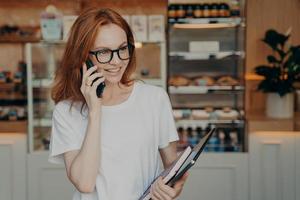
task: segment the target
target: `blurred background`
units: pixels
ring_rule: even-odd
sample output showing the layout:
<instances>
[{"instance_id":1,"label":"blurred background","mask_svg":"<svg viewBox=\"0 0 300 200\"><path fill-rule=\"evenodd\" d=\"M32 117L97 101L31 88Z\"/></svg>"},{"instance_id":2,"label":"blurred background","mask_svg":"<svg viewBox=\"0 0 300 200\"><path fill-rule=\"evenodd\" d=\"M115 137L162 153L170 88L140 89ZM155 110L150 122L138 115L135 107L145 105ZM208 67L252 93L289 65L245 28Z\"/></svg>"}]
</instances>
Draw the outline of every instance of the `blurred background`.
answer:
<instances>
[{"instance_id":1,"label":"blurred background","mask_svg":"<svg viewBox=\"0 0 300 200\"><path fill-rule=\"evenodd\" d=\"M178 152L182 151L187 145L194 146L208 129L218 127L191 173L182 195L181 199L192 200L204 199L209 200L300 200L300 95L299 89L300 73L300 0L154 0L150 1L132 0L14 0L7 1L0 0L0 200L36 200L71 199L74 188L66 178L64 166L50 164L47 160L48 156L52 112L54 104L50 98L50 93L55 69L59 66L71 26L79 14L88 8L111 8L119 12L129 23L134 33L137 53L137 70L133 76L147 83L162 87L169 93L180 138L178 145Z\"/></svg>"}]
</instances>

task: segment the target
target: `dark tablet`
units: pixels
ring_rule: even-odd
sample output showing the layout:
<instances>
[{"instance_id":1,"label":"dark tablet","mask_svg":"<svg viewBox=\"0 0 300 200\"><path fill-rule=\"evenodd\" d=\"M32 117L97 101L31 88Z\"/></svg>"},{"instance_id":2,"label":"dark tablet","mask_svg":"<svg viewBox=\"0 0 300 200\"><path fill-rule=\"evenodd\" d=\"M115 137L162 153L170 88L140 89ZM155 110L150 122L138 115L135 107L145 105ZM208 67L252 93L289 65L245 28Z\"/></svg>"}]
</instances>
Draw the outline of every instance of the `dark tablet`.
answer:
<instances>
[{"instance_id":1,"label":"dark tablet","mask_svg":"<svg viewBox=\"0 0 300 200\"><path fill-rule=\"evenodd\" d=\"M181 166L178 171L167 183L168 185L173 186L185 173L186 172L193 166L203 150L208 141L213 134L215 132L216 128L212 128L205 136L201 138L200 142L192 149L192 151L185 161Z\"/></svg>"}]
</instances>

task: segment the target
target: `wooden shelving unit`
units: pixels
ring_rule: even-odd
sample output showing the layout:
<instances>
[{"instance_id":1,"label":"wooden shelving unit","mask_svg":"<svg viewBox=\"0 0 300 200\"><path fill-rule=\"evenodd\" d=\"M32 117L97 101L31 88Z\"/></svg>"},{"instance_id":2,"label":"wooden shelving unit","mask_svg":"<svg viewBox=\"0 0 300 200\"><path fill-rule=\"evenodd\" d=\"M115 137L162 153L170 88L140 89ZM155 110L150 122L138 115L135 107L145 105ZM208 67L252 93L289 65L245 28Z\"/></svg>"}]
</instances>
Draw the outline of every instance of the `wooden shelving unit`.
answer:
<instances>
[{"instance_id":1,"label":"wooden shelving unit","mask_svg":"<svg viewBox=\"0 0 300 200\"><path fill-rule=\"evenodd\" d=\"M0 36L0 43L23 43L32 42L30 43L39 42L40 40L40 39L35 37L31 37L23 36L24 37L20 36L6 35L4 36Z\"/></svg>"},{"instance_id":2,"label":"wooden shelving unit","mask_svg":"<svg viewBox=\"0 0 300 200\"><path fill-rule=\"evenodd\" d=\"M0 83L0 99L3 100L7 101L8 100L26 100L27 97L23 95L20 91L15 91L15 88L21 85L21 83Z\"/></svg>"},{"instance_id":3,"label":"wooden shelving unit","mask_svg":"<svg viewBox=\"0 0 300 200\"><path fill-rule=\"evenodd\" d=\"M22 120L10 121L0 120L0 131L4 133L17 133L15 132L27 134L27 120Z\"/></svg>"}]
</instances>

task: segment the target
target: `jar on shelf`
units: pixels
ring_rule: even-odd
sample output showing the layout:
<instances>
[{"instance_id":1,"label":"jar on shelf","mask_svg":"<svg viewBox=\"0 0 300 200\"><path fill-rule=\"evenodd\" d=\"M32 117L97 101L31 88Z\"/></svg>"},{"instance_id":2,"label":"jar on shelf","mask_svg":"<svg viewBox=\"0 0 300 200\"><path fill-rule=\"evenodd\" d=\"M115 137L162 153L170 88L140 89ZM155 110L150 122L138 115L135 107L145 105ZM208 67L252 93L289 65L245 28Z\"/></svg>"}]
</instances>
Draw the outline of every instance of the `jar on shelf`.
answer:
<instances>
[{"instance_id":1,"label":"jar on shelf","mask_svg":"<svg viewBox=\"0 0 300 200\"><path fill-rule=\"evenodd\" d=\"M196 128L197 135L198 139L198 143L200 140L203 136L203 131L202 127L199 126L197 127Z\"/></svg>"},{"instance_id":2,"label":"jar on shelf","mask_svg":"<svg viewBox=\"0 0 300 200\"><path fill-rule=\"evenodd\" d=\"M17 112L15 108L11 108L8 113L8 120L11 121L16 121L17 119Z\"/></svg>"},{"instance_id":3,"label":"jar on shelf","mask_svg":"<svg viewBox=\"0 0 300 200\"><path fill-rule=\"evenodd\" d=\"M211 8L210 4L205 3L204 5L203 3L203 17L207 18L211 17Z\"/></svg>"},{"instance_id":4,"label":"jar on shelf","mask_svg":"<svg viewBox=\"0 0 300 200\"><path fill-rule=\"evenodd\" d=\"M237 3L233 4L232 4L230 8L230 16L233 17L239 17L240 15L240 11L239 4Z\"/></svg>"},{"instance_id":5,"label":"jar on shelf","mask_svg":"<svg viewBox=\"0 0 300 200\"><path fill-rule=\"evenodd\" d=\"M168 13L168 17L171 18L176 18L176 5L172 4L170 6L169 4Z\"/></svg>"},{"instance_id":6,"label":"jar on shelf","mask_svg":"<svg viewBox=\"0 0 300 200\"><path fill-rule=\"evenodd\" d=\"M219 16L222 17L230 17L230 8L228 4L226 3L220 3L219 6L218 12L219 10Z\"/></svg>"},{"instance_id":7,"label":"jar on shelf","mask_svg":"<svg viewBox=\"0 0 300 200\"><path fill-rule=\"evenodd\" d=\"M219 17L219 7L217 3L212 3L210 7L210 17Z\"/></svg>"},{"instance_id":8,"label":"jar on shelf","mask_svg":"<svg viewBox=\"0 0 300 200\"><path fill-rule=\"evenodd\" d=\"M225 137L226 137L225 133L222 129L218 129L217 132L218 137L219 141L219 150L220 152L224 152L225 150L225 145L226 147L225 141Z\"/></svg>"},{"instance_id":9,"label":"jar on shelf","mask_svg":"<svg viewBox=\"0 0 300 200\"><path fill-rule=\"evenodd\" d=\"M190 4L186 5L186 17L189 18L193 18L194 16L194 5Z\"/></svg>"},{"instance_id":10,"label":"jar on shelf","mask_svg":"<svg viewBox=\"0 0 300 200\"><path fill-rule=\"evenodd\" d=\"M178 127L177 131L178 131L179 138L178 147L179 150L182 150L188 146L188 138L186 130L182 127Z\"/></svg>"},{"instance_id":11,"label":"jar on shelf","mask_svg":"<svg viewBox=\"0 0 300 200\"><path fill-rule=\"evenodd\" d=\"M184 18L186 15L185 5L181 4L180 3L177 7L176 12L176 17L179 18Z\"/></svg>"},{"instance_id":12,"label":"jar on shelf","mask_svg":"<svg viewBox=\"0 0 300 200\"><path fill-rule=\"evenodd\" d=\"M202 14L204 13L203 10L203 5L202 4L199 4L195 5L193 12L193 14L195 18L201 18L205 15Z\"/></svg>"}]
</instances>

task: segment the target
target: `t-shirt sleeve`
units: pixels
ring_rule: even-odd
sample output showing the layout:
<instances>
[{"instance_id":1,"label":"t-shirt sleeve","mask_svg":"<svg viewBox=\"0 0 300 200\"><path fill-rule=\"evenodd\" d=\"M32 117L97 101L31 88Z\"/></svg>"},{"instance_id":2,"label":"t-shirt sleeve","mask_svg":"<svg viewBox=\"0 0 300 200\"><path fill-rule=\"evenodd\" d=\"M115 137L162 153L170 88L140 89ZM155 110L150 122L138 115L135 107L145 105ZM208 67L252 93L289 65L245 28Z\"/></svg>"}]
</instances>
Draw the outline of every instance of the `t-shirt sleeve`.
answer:
<instances>
[{"instance_id":1,"label":"t-shirt sleeve","mask_svg":"<svg viewBox=\"0 0 300 200\"><path fill-rule=\"evenodd\" d=\"M169 97L165 90L161 89L160 88L160 93L159 97L160 101L159 102L159 111L158 109L159 115L159 147L160 149L164 148L168 146L170 142L177 141L178 139L178 135L173 115L172 107L170 101Z\"/></svg>"},{"instance_id":2,"label":"t-shirt sleeve","mask_svg":"<svg viewBox=\"0 0 300 200\"><path fill-rule=\"evenodd\" d=\"M65 103L58 103L55 107L53 112L52 119L51 139L50 142L50 152L48 161L52 163L63 164L64 160L63 153L73 150L77 150L81 148L82 139L80 135L74 126L75 122L70 109L70 105Z\"/></svg>"}]
</instances>

